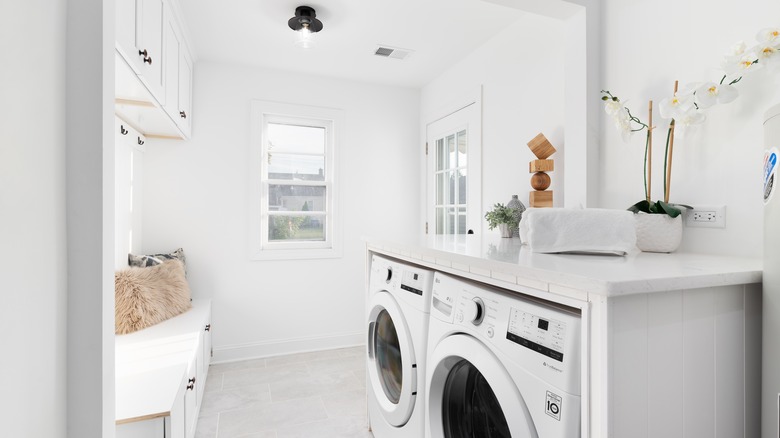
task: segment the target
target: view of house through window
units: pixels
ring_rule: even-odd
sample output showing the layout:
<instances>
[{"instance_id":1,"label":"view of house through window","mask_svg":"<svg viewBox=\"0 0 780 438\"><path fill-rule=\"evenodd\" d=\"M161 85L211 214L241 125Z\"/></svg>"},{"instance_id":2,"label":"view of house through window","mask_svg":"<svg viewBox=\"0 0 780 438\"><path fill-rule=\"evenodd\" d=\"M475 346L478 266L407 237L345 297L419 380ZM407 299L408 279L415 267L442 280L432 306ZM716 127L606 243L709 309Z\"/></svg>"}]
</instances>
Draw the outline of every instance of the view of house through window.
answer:
<instances>
[{"instance_id":1,"label":"view of house through window","mask_svg":"<svg viewBox=\"0 0 780 438\"><path fill-rule=\"evenodd\" d=\"M267 137L267 145L266 150L268 191L267 204L268 223L267 238L269 242L288 241L326 241L327 206L326 161L326 128L322 126L313 126L268 122L266 127Z\"/></svg>"}]
</instances>

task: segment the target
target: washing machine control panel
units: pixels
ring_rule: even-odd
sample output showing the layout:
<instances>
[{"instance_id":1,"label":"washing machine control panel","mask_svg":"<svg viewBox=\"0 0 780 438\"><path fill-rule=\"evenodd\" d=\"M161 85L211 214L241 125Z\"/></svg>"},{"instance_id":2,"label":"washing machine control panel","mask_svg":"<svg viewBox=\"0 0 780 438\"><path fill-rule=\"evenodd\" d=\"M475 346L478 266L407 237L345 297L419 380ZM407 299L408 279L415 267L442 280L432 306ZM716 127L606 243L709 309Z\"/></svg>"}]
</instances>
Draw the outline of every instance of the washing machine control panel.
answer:
<instances>
[{"instance_id":1,"label":"washing machine control panel","mask_svg":"<svg viewBox=\"0 0 780 438\"><path fill-rule=\"evenodd\" d=\"M566 326L564 322L547 318L513 307L510 310L508 327L506 338L511 341L563 363L564 355L564 343Z\"/></svg>"}]
</instances>

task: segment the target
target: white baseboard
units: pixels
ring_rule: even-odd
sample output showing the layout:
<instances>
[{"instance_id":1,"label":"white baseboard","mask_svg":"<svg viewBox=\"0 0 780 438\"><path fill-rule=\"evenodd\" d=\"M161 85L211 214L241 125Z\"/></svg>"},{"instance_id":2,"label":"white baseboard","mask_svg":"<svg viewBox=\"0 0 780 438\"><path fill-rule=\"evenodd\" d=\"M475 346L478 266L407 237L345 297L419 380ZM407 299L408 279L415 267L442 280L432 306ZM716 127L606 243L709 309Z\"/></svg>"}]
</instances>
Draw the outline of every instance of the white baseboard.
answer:
<instances>
[{"instance_id":1,"label":"white baseboard","mask_svg":"<svg viewBox=\"0 0 780 438\"><path fill-rule=\"evenodd\" d=\"M362 332L357 333L339 334L327 336L263 341L261 342L213 347L213 355L211 363L220 363L277 356L281 355L349 347L365 345L366 334Z\"/></svg>"}]
</instances>

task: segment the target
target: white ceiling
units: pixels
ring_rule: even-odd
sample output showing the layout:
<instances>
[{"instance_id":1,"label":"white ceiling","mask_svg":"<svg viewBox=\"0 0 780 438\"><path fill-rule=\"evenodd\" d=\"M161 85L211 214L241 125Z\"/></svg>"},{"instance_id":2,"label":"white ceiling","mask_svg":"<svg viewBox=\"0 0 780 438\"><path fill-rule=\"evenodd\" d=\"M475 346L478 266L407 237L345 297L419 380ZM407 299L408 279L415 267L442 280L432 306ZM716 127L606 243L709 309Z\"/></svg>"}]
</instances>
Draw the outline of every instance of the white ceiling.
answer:
<instances>
[{"instance_id":1,"label":"white ceiling","mask_svg":"<svg viewBox=\"0 0 780 438\"><path fill-rule=\"evenodd\" d=\"M486 41L517 20L524 13L516 9L478 0L313 0L181 0L180 4L198 60L243 64L371 82L418 88L426 84ZM294 8L301 5L312 6L325 27L315 36L315 48L303 49L294 45L298 35L287 26L288 19L294 16ZM373 55L375 49L379 44L415 51L405 60L389 59Z\"/></svg>"}]
</instances>

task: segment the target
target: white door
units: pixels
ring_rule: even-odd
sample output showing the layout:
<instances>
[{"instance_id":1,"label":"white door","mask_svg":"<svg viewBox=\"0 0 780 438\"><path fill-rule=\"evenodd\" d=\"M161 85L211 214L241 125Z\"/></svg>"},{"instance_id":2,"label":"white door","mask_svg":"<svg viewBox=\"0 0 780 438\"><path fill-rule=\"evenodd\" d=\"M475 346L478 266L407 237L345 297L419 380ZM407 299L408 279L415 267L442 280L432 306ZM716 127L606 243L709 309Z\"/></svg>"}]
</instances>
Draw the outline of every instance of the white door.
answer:
<instances>
[{"instance_id":1,"label":"white door","mask_svg":"<svg viewBox=\"0 0 780 438\"><path fill-rule=\"evenodd\" d=\"M465 234L479 231L481 219L481 105L478 100L455 112L427 125L427 150L426 179L427 183L426 230L427 234Z\"/></svg>"},{"instance_id":2,"label":"white door","mask_svg":"<svg viewBox=\"0 0 780 438\"><path fill-rule=\"evenodd\" d=\"M472 337L464 334L457 334L445 338L436 346L428 364L428 403L426 407L430 437L442 438L490 437L495 438L539 438L530 413L522 396L507 371L494 354L484 345Z\"/></svg>"},{"instance_id":3,"label":"white door","mask_svg":"<svg viewBox=\"0 0 780 438\"><path fill-rule=\"evenodd\" d=\"M393 426L400 427L407 423L412 413L416 399L417 389L416 361L412 341L407 324L395 299L385 290L374 295L371 302L368 320L368 369L369 381L378 405L386 421Z\"/></svg>"}]
</instances>

